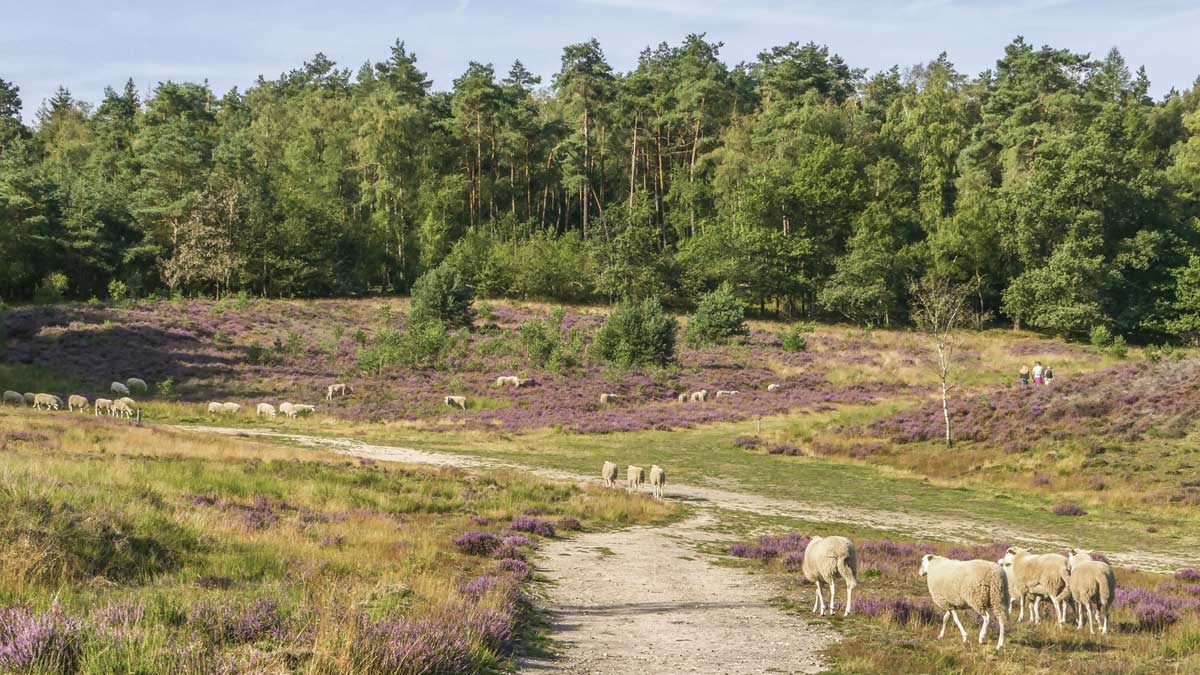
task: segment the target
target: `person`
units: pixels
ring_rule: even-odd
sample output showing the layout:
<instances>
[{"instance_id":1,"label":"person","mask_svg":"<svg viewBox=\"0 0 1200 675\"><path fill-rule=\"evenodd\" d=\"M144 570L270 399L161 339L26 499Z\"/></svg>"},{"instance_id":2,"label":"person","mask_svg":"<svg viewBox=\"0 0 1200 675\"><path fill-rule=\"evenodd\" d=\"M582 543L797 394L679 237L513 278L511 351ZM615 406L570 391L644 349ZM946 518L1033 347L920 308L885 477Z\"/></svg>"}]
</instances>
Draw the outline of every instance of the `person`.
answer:
<instances>
[{"instance_id":1,"label":"person","mask_svg":"<svg viewBox=\"0 0 1200 675\"><path fill-rule=\"evenodd\" d=\"M1037 361L1032 371L1034 386L1040 386L1045 384L1044 379L1044 368L1041 362Z\"/></svg>"},{"instance_id":2,"label":"person","mask_svg":"<svg viewBox=\"0 0 1200 675\"><path fill-rule=\"evenodd\" d=\"M1019 372L1020 384L1021 388L1025 388L1029 386L1030 374L1030 370L1026 364L1022 364Z\"/></svg>"},{"instance_id":3,"label":"person","mask_svg":"<svg viewBox=\"0 0 1200 675\"><path fill-rule=\"evenodd\" d=\"M1043 372L1044 385L1050 386L1054 377L1053 372L1051 367L1047 364Z\"/></svg>"}]
</instances>

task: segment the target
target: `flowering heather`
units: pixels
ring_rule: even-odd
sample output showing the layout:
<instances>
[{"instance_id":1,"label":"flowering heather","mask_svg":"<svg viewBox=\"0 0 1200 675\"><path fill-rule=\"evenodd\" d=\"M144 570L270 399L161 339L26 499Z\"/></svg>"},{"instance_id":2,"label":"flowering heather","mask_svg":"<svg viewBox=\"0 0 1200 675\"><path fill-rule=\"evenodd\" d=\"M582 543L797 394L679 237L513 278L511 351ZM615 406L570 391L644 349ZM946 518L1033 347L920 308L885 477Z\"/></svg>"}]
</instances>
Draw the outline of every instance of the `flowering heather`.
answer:
<instances>
[{"instance_id":1,"label":"flowering heather","mask_svg":"<svg viewBox=\"0 0 1200 675\"><path fill-rule=\"evenodd\" d=\"M532 540L524 535L517 534L508 536L503 539L503 545L518 547L528 547L532 548L536 547L536 543Z\"/></svg>"},{"instance_id":2,"label":"flowering heather","mask_svg":"<svg viewBox=\"0 0 1200 675\"><path fill-rule=\"evenodd\" d=\"M523 560L512 558L506 558L499 561L496 569L513 575L519 580L526 580L532 573L532 569L530 565Z\"/></svg>"},{"instance_id":3,"label":"flowering heather","mask_svg":"<svg viewBox=\"0 0 1200 675\"><path fill-rule=\"evenodd\" d=\"M226 576L214 575L202 575L196 579L195 583L198 587L206 589L213 589L226 590L232 586L232 579Z\"/></svg>"},{"instance_id":4,"label":"flowering heather","mask_svg":"<svg viewBox=\"0 0 1200 675\"><path fill-rule=\"evenodd\" d=\"M66 616L56 607L48 611L39 613L23 607L0 608L0 670L7 672L30 671L53 673L73 673L79 655L82 639L82 624L79 620Z\"/></svg>"},{"instance_id":5,"label":"flowering heather","mask_svg":"<svg viewBox=\"0 0 1200 675\"><path fill-rule=\"evenodd\" d=\"M501 540L493 533L481 531L471 531L454 538L453 543L461 551L468 554L485 556L490 555L501 545Z\"/></svg>"},{"instance_id":6,"label":"flowering heather","mask_svg":"<svg viewBox=\"0 0 1200 675\"><path fill-rule=\"evenodd\" d=\"M1160 630L1179 621L1185 614L1200 618L1200 598L1167 594L1143 588L1134 588L1118 587L1114 601L1115 607L1128 609L1137 620L1140 628L1147 630Z\"/></svg>"},{"instance_id":7,"label":"flowering heather","mask_svg":"<svg viewBox=\"0 0 1200 675\"><path fill-rule=\"evenodd\" d=\"M471 515L469 519L475 524L481 526L487 526L491 524L491 519L487 517L479 515Z\"/></svg>"},{"instance_id":8,"label":"flowering heather","mask_svg":"<svg viewBox=\"0 0 1200 675\"><path fill-rule=\"evenodd\" d=\"M536 534L545 537L554 537L556 533L554 525L547 521L535 518L518 517L513 519L509 526L511 530Z\"/></svg>"},{"instance_id":9,"label":"flowering heather","mask_svg":"<svg viewBox=\"0 0 1200 675\"><path fill-rule=\"evenodd\" d=\"M733 445L746 449L753 449L758 447L762 444L762 440L760 437L751 435L739 435L732 440Z\"/></svg>"},{"instance_id":10,"label":"flowering heather","mask_svg":"<svg viewBox=\"0 0 1200 675\"><path fill-rule=\"evenodd\" d=\"M471 646L462 622L437 617L419 620L402 619L371 622L364 618L358 632L355 651L374 672L384 674L407 675L411 673L460 673L472 671Z\"/></svg>"},{"instance_id":11,"label":"flowering heather","mask_svg":"<svg viewBox=\"0 0 1200 675\"><path fill-rule=\"evenodd\" d=\"M767 447L767 453L771 455L802 456L804 453L801 448L793 444L783 443L785 444L773 444Z\"/></svg>"},{"instance_id":12,"label":"flowering heather","mask_svg":"<svg viewBox=\"0 0 1200 675\"><path fill-rule=\"evenodd\" d=\"M793 550L785 553L782 559L785 569L792 572L798 571L802 568L804 557L804 552L802 551Z\"/></svg>"},{"instance_id":13,"label":"flowering heather","mask_svg":"<svg viewBox=\"0 0 1200 675\"><path fill-rule=\"evenodd\" d=\"M867 616L885 619L894 624L905 625L912 623L920 625L929 625L937 622L937 612L928 598L922 598L915 600L905 597L897 597L881 598L865 597L855 602L855 611Z\"/></svg>"},{"instance_id":14,"label":"flowering heather","mask_svg":"<svg viewBox=\"0 0 1200 675\"><path fill-rule=\"evenodd\" d=\"M92 626L102 633L118 633L132 627L141 622L145 615L145 607L144 603L128 601L111 602L102 609L93 612L90 618Z\"/></svg>"},{"instance_id":15,"label":"flowering heather","mask_svg":"<svg viewBox=\"0 0 1200 675\"><path fill-rule=\"evenodd\" d=\"M248 644L282 631L285 623L277 601L269 598L260 598L246 605L235 605L213 606L206 603L197 604L187 614L187 624L214 643Z\"/></svg>"},{"instance_id":16,"label":"flowering heather","mask_svg":"<svg viewBox=\"0 0 1200 675\"><path fill-rule=\"evenodd\" d=\"M770 560L788 552L804 552L810 539L797 533L789 533L781 536L760 536L751 544L735 544L730 551L732 556L758 560Z\"/></svg>"},{"instance_id":17,"label":"flowering heather","mask_svg":"<svg viewBox=\"0 0 1200 675\"><path fill-rule=\"evenodd\" d=\"M341 548L345 539L344 535L338 534L331 534L323 537L321 541L321 546Z\"/></svg>"},{"instance_id":18,"label":"flowering heather","mask_svg":"<svg viewBox=\"0 0 1200 675\"><path fill-rule=\"evenodd\" d=\"M1200 581L1200 570L1193 568L1183 568L1176 571L1174 575L1175 579L1181 581Z\"/></svg>"}]
</instances>

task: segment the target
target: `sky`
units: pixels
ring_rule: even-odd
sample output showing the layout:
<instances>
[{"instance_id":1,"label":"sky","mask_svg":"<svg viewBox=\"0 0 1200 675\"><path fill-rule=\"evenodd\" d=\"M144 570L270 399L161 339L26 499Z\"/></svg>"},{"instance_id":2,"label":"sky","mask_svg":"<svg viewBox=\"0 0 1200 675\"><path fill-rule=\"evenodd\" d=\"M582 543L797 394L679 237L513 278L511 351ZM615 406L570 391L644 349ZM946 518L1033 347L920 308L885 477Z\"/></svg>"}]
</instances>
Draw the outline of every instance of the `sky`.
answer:
<instances>
[{"instance_id":1,"label":"sky","mask_svg":"<svg viewBox=\"0 0 1200 675\"><path fill-rule=\"evenodd\" d=\"M470 61L491 62L503 74L515 58L547 81L558 68L562 46L596 37L618 71L632 69L642 48L662 42L679 43L688 33L706 33L709 40L724 42L720 57L730 64L751 60L764 49L794 41L826 44L850 64L873 72L897 65L904 67L932 60L944 49L960 71L973 75L992 67L1006 45L1019 34L1035 45L1047 44L1100 57L1116 45L1132 67L1146 66L1155 96L1190 87L1200 74L1200 3L1190 0L1150 0L1143 2L1032 0L985 2L973 0L827 1L723 0L256 0L157 1L153 0L0 0L0 77L20 86L26 120L32 121L38 106L61 85L83 100L99 102L105 86L120 88L129 77L143 93L161 81L207 81L219 95L235 85L245 90L261 74L271 79L322 52L344 68L384 60L393 41L403 39L439 89L447 89Z\"/></svg>"}]
</instances>

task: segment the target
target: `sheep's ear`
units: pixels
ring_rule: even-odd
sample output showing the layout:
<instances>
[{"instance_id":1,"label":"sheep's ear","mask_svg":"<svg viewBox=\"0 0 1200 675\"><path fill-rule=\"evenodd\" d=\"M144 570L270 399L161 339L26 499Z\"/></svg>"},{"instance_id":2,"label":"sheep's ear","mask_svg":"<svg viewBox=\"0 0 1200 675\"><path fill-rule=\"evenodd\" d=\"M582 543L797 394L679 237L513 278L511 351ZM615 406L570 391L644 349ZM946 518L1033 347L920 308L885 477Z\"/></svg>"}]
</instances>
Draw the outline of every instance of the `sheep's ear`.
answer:
<instances>
[{"instance_id":1,"label":"sheep's ear","mask_svg":"<svg viewBox=\"0 0 1200 675\"><path fill-rule=\"evenodd\" d=\"M1016 554L1016 548L1014 547L1010 547L1006 549L1006 554Z\"/></svg>"},{"instance_id":2,"label":"sheep's ear","mask_svg":"<svg viewBox=\"0 0 1200 675\"><path fill-rule=\"evenodd\" d=\"M1070 550L1069 548L1069 557L1072 556L1078 555L1079 551L1079 550L1075 548L1071 548Z\"/></svg>"}]
</instances>

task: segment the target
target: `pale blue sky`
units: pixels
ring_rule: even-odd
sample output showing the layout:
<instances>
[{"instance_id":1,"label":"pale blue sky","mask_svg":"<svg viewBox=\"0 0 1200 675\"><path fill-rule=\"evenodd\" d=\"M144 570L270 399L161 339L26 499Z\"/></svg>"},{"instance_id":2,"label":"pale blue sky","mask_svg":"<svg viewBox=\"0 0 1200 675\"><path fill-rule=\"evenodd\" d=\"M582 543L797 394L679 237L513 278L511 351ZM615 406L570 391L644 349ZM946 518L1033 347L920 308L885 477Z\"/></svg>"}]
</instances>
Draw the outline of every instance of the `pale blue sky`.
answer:
<instances>
[{"instance_id":1,"label":"pale blue sky","mask_svg":"<svg viewBox=\"0 0 1200 675\"><path fill-rule=\"evenodd\" d=\"M1023 0L996 3L962 0L909 0L892 3L845 0L838 2L751 0L388 0L210 0L203 2L153 2L149 0L0 0L0 77L20 85L27 120L60 83L83 99L98 101L105 85L120 86L130 76L141 90L165 80L198 81L207 78L218 94L235 85L245 88L261 73L271 78L322 51L345 68L385 58L394 38L404 39L439 88L446 88L471 60L491 62L503 73L515 57L547 79L557 69L563 45L597 36L615 69L630 69L642 47L664 41L676 43L689 32L706 32L709 38L726 43L721 56L730 64L751 59L762 49L792 41L825 43L853 66L876 70L928 61L945 49L960 69L973 75L992 66L1007 42L1020 33L1034 45L1049 44L1099 56L1117 45L1132 66L1146 65L1156 95L1190 86L1200 72L1200 5L1193 0L1153 0L1146 2Z\"/></svg>"}]
</instances>

